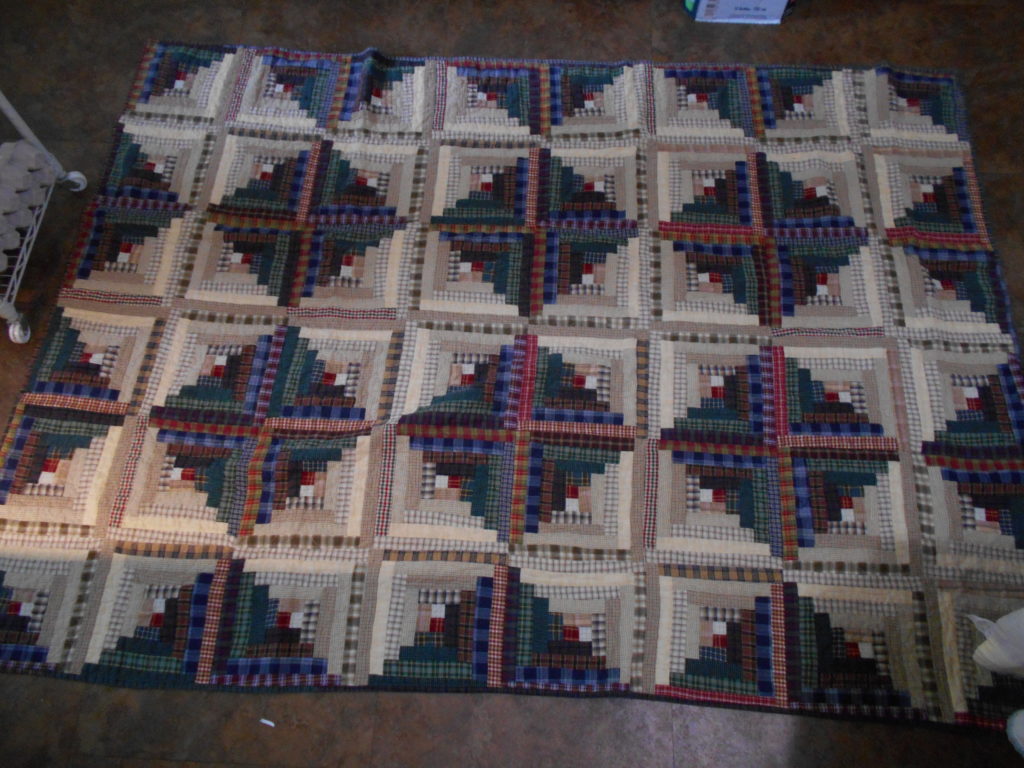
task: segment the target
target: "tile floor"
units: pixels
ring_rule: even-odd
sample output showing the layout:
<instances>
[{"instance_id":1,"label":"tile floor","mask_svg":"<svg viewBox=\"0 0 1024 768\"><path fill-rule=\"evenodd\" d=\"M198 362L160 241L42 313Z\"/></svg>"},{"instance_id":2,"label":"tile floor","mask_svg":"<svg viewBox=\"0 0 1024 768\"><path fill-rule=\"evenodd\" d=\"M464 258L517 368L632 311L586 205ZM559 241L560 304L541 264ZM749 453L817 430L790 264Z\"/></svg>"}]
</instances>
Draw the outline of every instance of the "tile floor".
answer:
<instances>
[{"instance_id":1,"label":"tile floor","mask_svg":"<svg viewBox=\"0 0 1024 768\"><path fill-rule=\"evenodd\" d=\"M372 45L392 54L489 55L512 57L819 64L878 64L958 68L969 95L970 123L991 231L1007 269L1019 329L1024 326L1024 162L1016 141L1024 140L1024 20L1019 0L801 0L795 14L780 27L697 25L682 13L679 0L513 0L195 1L4 0L0 5L0 87L65 165L98 180L110 150L112 130L146 39L263 44L318 51L357 51ZM177 766L193 765L514 766L995 766L1021 763L1002 735L938 728L837 721L630 700L581 700L497 695L341 694L247 694L122 690L47 679L0 677L0 764L12 766ZM20 301L40 338L89 192L79 196L58 191L41 232ZM12 345L4 332L0 337L0 420L5 422L37 347ZM258 724L261 716L276 722L275 729Z\"/></svg>"}]
</instances>

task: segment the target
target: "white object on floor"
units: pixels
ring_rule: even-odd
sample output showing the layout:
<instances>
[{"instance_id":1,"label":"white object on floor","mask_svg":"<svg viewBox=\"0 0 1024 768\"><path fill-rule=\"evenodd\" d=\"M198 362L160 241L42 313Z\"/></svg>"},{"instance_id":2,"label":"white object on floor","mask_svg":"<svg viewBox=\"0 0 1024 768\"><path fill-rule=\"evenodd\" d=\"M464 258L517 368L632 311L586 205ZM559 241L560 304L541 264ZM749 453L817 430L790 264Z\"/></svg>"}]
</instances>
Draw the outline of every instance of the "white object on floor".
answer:
<instances>
[{"instance_id":1,"label":"white object on floor","mask_svg":"<svg viewBox=\"0 0 1024 768\"><path fill-rule=\"evenodd\" d=\"M969 613L968 617L985 637L984 641L974 652L974 661L986 669L1002 674L1018 676L1024 676L1024 607L1005 615L995 622Z\"/></svg>"},{"instance_id":2,"label":"white object on floor","mask_svg":"<svg viewBox=\"0 0 1024 768\"><path fill-rule=\"evenodd\" d=\"M1024 755L1024 710L1018 710L1008 718L1006 728L1007 737L1015 749L1022 755Z\"/></svg>"}]
</instances>

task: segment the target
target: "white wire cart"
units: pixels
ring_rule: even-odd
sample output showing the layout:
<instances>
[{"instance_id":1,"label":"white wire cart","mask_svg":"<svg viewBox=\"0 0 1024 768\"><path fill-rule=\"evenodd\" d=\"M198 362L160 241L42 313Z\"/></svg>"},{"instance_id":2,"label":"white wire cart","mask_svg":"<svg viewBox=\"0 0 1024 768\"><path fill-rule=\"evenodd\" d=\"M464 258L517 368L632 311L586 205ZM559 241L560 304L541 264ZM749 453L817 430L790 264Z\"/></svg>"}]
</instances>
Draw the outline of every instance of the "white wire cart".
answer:
<instances>
[{"instance_id":1,"label":"white wire cart","mask_svg":"<svg viewBox=\"0 0 1024 768\"><path fill-rule=\"evenodd\" d=\"M75 192L86 188L87 178L78 171L66 172L53 154L49 153L0 90L0 109L22 137L20 141L0 144L0 318L7 322L9 338L16 343L25 343L30 339L31 331L24 315L16 309L15 300L38 232L55 185L62 184Z\"/></svg>"}]
</instances>

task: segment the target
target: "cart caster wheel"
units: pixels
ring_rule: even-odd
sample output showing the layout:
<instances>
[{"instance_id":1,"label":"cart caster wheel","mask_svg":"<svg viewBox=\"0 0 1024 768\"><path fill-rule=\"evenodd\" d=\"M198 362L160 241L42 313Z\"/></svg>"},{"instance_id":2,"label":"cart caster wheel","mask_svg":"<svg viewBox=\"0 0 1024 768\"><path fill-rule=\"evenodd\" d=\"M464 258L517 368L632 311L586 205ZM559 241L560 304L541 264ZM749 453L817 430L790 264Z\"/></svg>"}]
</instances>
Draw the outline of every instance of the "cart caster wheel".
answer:
<instances>
[{"instance_id":1,"label":"cart caster wheel","mask_svg":"<svg viewBox=\"0 0 1024 768\"><path fill-rule=\"evenodd\" d=\"M67 173L61 181L64 184L72 191L79 192L85 189L87 185L87 179L85 175L80 172L74 171Z\"/></svg>"},{"instance_id":2,"label":"cart caster wheel","mask_svg":"<svg viewBox=\"0 0 1024 768\"><path fill-rule=\"evenodd\" d=\"M19 317L17 321L9 324L8 330L8 334L11 341L17 344L24 344L28 342L31 337L31 331L30 327L23 317Z\"/></svg>"}]
</instances>

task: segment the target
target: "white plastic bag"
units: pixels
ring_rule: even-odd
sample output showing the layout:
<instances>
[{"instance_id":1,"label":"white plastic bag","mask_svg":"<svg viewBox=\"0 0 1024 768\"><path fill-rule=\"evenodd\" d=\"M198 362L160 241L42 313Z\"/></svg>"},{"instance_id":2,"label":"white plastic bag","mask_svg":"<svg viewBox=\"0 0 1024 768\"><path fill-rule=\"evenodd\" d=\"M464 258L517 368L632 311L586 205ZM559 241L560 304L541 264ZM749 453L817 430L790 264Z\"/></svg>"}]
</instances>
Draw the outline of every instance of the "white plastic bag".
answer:
<instances>
[{"instance_id":1,"label":"white plastic bag","mask_svg":"<svg viewBox=\"0 0 1024 768\"><path fill-rule=\"evenodd\" d=\"M975 651L973 658L981 667L998 673L1024 677L1024 607L1005 615L995 622L968 613L968 617L986 638Z\"/></svg>"}]
</instances>

